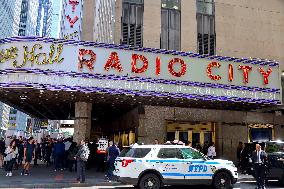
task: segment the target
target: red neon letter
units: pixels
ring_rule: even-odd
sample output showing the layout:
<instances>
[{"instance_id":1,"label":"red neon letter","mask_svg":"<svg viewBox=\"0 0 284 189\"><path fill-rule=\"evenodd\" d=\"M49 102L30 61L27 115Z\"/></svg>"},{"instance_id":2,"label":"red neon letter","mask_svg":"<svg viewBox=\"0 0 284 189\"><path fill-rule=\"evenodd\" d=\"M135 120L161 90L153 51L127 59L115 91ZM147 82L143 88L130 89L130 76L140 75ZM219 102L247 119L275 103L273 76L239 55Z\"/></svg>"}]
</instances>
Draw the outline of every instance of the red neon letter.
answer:
<instances>
[{"instance_id":1,"label":"red neon letter","mask_svg":"<svg viewBox=\"0 0 284 189\"><path fill-rule=\"evenodd\" d=\"M83 64L87 65L87 67L91 70L95 69L94 68L94 63L96 60L96 55L92 50L80 49L79 50L79 55L78 59L79 61L78 68L81 69L83 68ZM84 55L90 55L91 57L91 58L87 60L88 59L84 59Z\"/></svg>"},{"instance_id":2,"label":"red neon letter","mask_svg":"<svg viewBox=\"0 0 284 189\"><path fill-rule=\"evenodd\" d=\"M120 63L119 57L117 53L116 52L112 52L107 61L104 68L107 72L110 68L114 68L118 70L118 72L122 72L123 70L122 65Z\"/></svg>"},{"instance_id":3,"label":"red neon letter","mask_svg":"<svg viewBox=\"0 0 284 189\"><path fill-rule=\"evenodd\" d=\"M69 3L72 7L72 12L76 11L75 10L75 6L76 6L80 3L76 0L69 0Z\"/></svg>"},{"instance_id":4,"label":"red neon letter","mask_svg":"<svg viewBox=\"0 0 284 189\"><path fill-rule=\"evenodd\" d=\"M216 67L219 68L221 66L220 63L216 62L211 62L207 67L207 73L208 77L212 80L216 80L214 81L222 79L221 78L221 76L217 75L213 75L212 72L212 67Z\"/></svg>"},{"instance_id":5,"label":"red neon letter","mask_svg":"<svg viewBox=\"0 0 284 189\"><path fill-rule=\"evenodd\" d=\"M267 72L264 71L262 67L260 67L259 70L262 75L264 79L264 83L265 85L269 83L268 78L269 76L272 72L272 68L269 68Z\"/></svg>"},{"instance_id":6,"label":"red neon letter","mask_svg":"<svg viewBox=\"0 0 284 189\"><path fill-rule=\"evenodd\" d=\"M160 66L161 62L160 57L157 57L156 60L156 75L160 75Z\"/></svg>"},{"instance_id":7,"label":"red neon letter","mask_svg":"<svg viewBox=\"0 0 284 189\"><path fill-rule=\"evenodd\" d=\"M233 73L233 68L232 64L229 64L229 69L228 73L229 71L228 76L229 81L233 81L234 76Z\"/></svg>"},{"instance_id":8,"label":"red neon letter","mask_svg":"<svg viewBox=\"0 0 284 189\"><path fill-rule=\"evenodd\" d=\"M141 73L145 72L148 68L148 61L146 57L142 55L133 54L132 57L132 72L135 73ZM142 61L143 63L143 67L138 69L137 66L137 61L138 59Z\"/></svg>"},{"instance_id":9,"label":"red neon letter","mask_svg":"<svg viewBox=\"0 0 284 189\"><path fill-rule=\"evenodd\" d=\"M250 66L244 66L240 65L239 68L239 70L243 70L244 82L245 84L248 83L248 75L249 71L253 70L252 69L252 67Z\"/></svg>"},{"instance_id":10,"label":"red neon letter","mask_svg":"<svg viewBox=\"0 0 284 189\"><path fill-rule=\"evenodd\" d=\"M171 74L176 77L180 77L186 73L186 65L184 61L182 59L178 58L175 58L171 60L168 65L168 69ZM181 71L179 72L175 72L174 68L173 70L173 65L176 63L180 63L181 65Z\"/></svg>"},{"instance_id":11,"label":"red neon letter","mask_svg":"<svg viewBox=\"0 0 284 189\"><path fill-rule=\"evenodd\" d=\"M79 18L77 17L79 16L75 16L72 20L71 18L68 14L67 17L69 24L70 22L70 26L72 29L74 25Z\"/></svg>"}]
</instances>

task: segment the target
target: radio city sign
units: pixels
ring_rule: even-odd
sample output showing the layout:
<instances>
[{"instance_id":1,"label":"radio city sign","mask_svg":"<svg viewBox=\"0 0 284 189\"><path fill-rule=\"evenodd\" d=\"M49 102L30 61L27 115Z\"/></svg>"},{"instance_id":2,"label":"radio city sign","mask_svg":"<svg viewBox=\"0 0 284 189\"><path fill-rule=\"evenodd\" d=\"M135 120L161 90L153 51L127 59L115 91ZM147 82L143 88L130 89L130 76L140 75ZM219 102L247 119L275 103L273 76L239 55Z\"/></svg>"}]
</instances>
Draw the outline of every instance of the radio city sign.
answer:
<instances>
[{"instance_id":1,"label":"radio city sign","mask_svg":"<svg viewBox=\"0 0 284 189\"><path fill-rule=\"evenodd\" d=\"M197 99L198 100L206 100L240 102L264 104L281 104L281 86L279 70L279 66L277 62L258 59L241 59L229 57L199 55L194 53L174 51L169 51L161 49L142 48L138 48L120 45L98 43L68 40L58 40L45 38L29 37L15 37L2 40L0 46L0 69L2 73L0 77L0 81L3 87L7 87L18 84L31 86L37 88L39 85L51 90L60 90L90 92L99 92L148 96Z\"/></svg>"}]
</instances>

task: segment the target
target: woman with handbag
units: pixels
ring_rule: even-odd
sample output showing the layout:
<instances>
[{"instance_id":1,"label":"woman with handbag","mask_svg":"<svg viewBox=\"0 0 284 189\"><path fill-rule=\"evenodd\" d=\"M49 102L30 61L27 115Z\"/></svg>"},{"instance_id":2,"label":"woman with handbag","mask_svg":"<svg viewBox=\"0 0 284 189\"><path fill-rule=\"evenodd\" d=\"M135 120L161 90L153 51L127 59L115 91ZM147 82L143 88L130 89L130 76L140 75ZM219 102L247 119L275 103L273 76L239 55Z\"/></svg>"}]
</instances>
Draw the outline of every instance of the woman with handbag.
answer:
<instances>
[{"instance_id":1,"label":"woman with handbag","mask_svg":"<svg viewBox=\"0 0 284 189\"><path fill-rule=\"evenodd\" d=\"M16 142L14 139L6 149L5 152L6 155L5 160L7 162L6 167L6 176L10 176L11 177L12 175L12 171L14 163L15 163L18 152L18 148L17 147Z\"/></svg>"}]
</instances>

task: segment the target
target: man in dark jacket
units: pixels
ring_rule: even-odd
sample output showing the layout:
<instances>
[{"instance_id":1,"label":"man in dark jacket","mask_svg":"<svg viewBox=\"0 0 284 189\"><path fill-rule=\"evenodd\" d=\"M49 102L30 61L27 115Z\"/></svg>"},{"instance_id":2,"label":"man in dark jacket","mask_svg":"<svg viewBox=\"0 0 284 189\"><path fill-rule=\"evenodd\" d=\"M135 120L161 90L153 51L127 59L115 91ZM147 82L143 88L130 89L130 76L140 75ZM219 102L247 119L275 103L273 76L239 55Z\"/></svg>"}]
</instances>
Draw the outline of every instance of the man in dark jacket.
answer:
<instances>
[{"instance_id":1,"label":"man in dark jacket","mask_svg":"<svg viewBox=\"0 0 284 189\"><path fill-rule=\"evenodd\" d=\"M255 176L257 184L257 185L256 189L265 189L265 174L267 162L267 156L266 152L262 150L260 144L256 144L256 150L252 152L252 163L254 164Z\"/></svg>"},{"instance_id":2,"label":"man in dark jacket","mask_svg":"<svg viewBox=\"0 0 284 189\"><path fill-rule=\"evenodd\" d=\"M63 162L65 150L65 146L62 140L63 139L60 139L55 143L54 148L55 164L55 171L59 170L59 169L63 170Z\"/></svg>"},{"instance_id":3,"label":"man in dark jacket","mask_svg":"<svg viewBox=\"0 0 284 189\"><path fill-rule=\"evenodd\" d=\"M118 156L120 152L118 148L113 142L114 141L110 141L110 145L107 149L107 159L108 157L107 161L108 165L107 172L107 179L111 180L113 176L113 172L115 168L114 166L115 162L115 160Z\"/></svg>"}]
</instances>

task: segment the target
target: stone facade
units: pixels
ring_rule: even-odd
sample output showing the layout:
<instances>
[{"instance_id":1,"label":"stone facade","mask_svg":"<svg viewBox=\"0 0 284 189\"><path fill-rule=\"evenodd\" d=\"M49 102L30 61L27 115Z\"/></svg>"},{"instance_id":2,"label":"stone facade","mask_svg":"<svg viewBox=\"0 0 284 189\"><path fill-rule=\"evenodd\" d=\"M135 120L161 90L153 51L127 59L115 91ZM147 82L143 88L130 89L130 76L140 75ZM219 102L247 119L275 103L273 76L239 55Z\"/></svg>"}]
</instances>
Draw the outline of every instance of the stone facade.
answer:
<instances>
[{"instance_id":1,"label":"stone facade","mask_svg":"<svg viewBox=\"0 0 284 189\"><path fill-rule=\"evenodd\" d=\"M79 144L81 140L90 138L91 124L91 119L92 105L91 103L83 102L76 102L75 105L75 112L74 131L74 141L78 143Z\"/></svg>"},{"instance_id":2,"label":"stone facade","mask_svg":"<svg viewBox=\"0 0 284 189\"><path fill-rule=\"evenodd\" d=\"M284 122L284 116L276 116L275 114L251 112L237 111L220 110L202 109L170 107L152 106L144 106L145 114L139 114L139 127L137 135L139 142L149 143L153 143L154 139L158 139L163 143L166 139L166 120L185 121L216 122L216 149L218 156L227 159L236 160L236 148L239 141L248 142L248 128L247 124L252 123L258 123L265 124L267 123L275 125L274 129L275 131L275 139L284 139L284 127L280 125Z\"/></svg>"},{"instance_id":3,"label":"stone facade","mask_svg":"<svg viewBox=\"0 0 284 189\"><path fill-rule=\"evenodd\" d=\"M283 35L284 31L284 1L276 0L252 0L248 1L244 0L215 0L216 24L216 34L217 54L222 55L238 57L255 57L280 61L282 70L284 69L284 39Z\"/></svg>"},{"instance_id":4,"label":"stone facade","mask_svg":"<svg viewBox=\"0 0 284 189\"><path fill-rule=\"evenodd\" d=\"M283 36L284 30L284 2L279 0L252 0L248 1L242 0L215 0L216 43L216 54L237 57L253 57L276 60L282 62L281 69L284 70L284 40ZM146 47L160 48L161 18L161 0L144 0L143 37L143 45ZM183 0L181 8L181 51L197 52L197 33L196 10L196 0L186 1ZM82 40L93 40L94 26L94 19L95 1L91 0L86 0L84 3L83 22L82 35ZM122 0L115 1L115 10L114 39L115 43L119 44L121 40L121 27L122 5Z\"/></svg>"}]
</instances>

